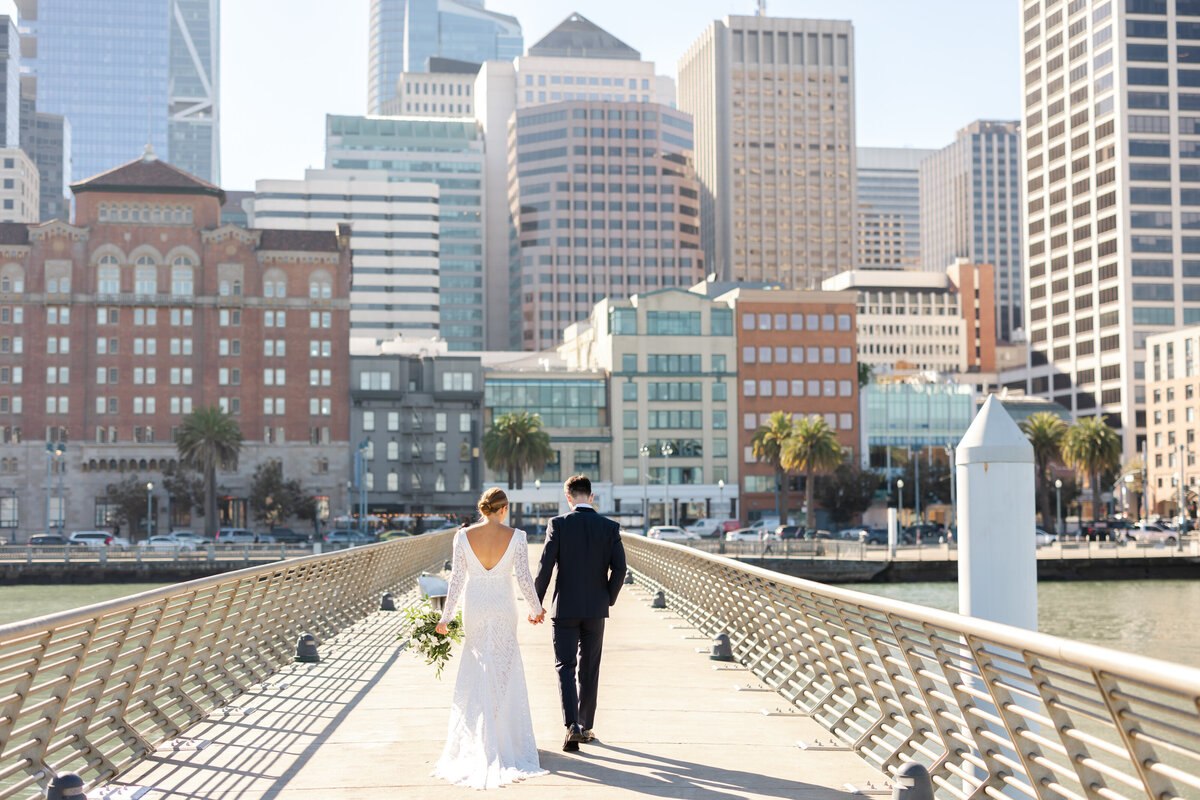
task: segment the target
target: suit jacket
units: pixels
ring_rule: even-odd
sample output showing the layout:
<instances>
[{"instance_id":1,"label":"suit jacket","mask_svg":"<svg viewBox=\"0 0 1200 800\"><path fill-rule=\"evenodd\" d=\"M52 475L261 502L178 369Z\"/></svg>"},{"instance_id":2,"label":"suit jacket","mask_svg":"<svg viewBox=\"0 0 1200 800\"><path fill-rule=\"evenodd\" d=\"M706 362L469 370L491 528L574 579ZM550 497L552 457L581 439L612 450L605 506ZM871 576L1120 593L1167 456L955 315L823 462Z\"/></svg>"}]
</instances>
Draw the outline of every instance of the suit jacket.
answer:
<instances>
[{"instance_id":1,"label":"suit jacket","mask_svg":"<svg viewBox=\"0 0 1200 800\"><path fill-rule=\"evenodd\" d=\"M547 526L546 538L535 583L539 599L544 601L554 567L558 569L549 614L552 618L586 618L607 617L609 607L615 603L626 574L626 562L618 524L589 508L577 508L571 513L553 518Z\"/></svg>"}]
</instances>

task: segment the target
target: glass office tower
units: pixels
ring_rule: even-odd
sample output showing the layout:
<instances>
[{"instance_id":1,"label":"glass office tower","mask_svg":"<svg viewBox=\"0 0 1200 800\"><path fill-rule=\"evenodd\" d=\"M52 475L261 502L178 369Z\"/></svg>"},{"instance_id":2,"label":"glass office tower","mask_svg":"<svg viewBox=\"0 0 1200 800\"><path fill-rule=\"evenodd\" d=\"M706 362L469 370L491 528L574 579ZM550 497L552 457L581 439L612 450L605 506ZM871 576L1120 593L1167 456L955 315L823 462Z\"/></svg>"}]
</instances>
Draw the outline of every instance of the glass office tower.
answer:
<instances>
[{"instance_id":1,"label":"glass office tower","mask_svg":"<svg viewBox=\"0 0 1200 800\"><path fill-rule=\"evenodd\" d=\"M23 22L37 38L37 56L28 63L37 80L37 111L65 116L71 126L73 177L86 178L137 158L149 141L162 159L210 182L219 182L217 120L218 0L39 0L29 3Z\"/></svg>"},{"instance_id":2,"label":"glass office tower","mask_svg":"<svg viewBox=\"0 0 1200 800\"><path fill-rule=\"evenodd\" d=\"M520 25L516 18L484 9L483 0L372 0L370 18L370 44L368 113L381 114L384 102L394 95L396 82L401 72L426 72L429 58L438 57L474 62L497 59L511 60L523 52L523 37Z\"/></svg>"}]
</instances>

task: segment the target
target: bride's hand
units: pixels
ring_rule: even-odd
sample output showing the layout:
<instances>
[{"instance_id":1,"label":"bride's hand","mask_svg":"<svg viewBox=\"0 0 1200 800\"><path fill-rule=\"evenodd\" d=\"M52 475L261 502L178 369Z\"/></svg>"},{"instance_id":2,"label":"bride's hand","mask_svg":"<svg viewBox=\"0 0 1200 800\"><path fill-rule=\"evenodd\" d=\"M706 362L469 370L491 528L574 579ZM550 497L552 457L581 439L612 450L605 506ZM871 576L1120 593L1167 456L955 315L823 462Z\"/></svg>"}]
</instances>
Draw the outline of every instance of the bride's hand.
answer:
<instances>
[{"instance_id":1,"label":"bride's hand","mask_svg":"<svg viewBox=\"0 0 1200 800\"><path fill-rule=\"evenodd\" d=\"M448 625L445 623L439 623L435 628L435 632L440 635L444 636L448 635Z\"/></svg>"}]
</instances>

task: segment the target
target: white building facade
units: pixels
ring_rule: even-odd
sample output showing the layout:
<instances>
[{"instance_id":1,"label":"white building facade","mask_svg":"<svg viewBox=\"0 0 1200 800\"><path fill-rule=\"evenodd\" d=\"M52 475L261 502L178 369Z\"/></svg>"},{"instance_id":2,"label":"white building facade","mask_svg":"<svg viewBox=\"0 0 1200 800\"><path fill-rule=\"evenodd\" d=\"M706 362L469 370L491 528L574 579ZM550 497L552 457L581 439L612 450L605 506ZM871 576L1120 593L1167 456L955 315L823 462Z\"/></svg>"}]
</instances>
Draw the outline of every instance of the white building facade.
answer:
<instances>
[{"instance_id":1,"label":"white building facade","mask_svg":"<svg viewBox=\"0 0 1200 800\"><path fill-rule=\"evenodd\" d=\"M350 338L393 339L397 334L426 339L439 334L439 188L435 183L391 182L377 170L308 170L303 180L258 180L254 198L245 202L250 227L321 231L336 229L337 223L351 223L352 268L350 298Z\"/></svg>"}]
</instances>

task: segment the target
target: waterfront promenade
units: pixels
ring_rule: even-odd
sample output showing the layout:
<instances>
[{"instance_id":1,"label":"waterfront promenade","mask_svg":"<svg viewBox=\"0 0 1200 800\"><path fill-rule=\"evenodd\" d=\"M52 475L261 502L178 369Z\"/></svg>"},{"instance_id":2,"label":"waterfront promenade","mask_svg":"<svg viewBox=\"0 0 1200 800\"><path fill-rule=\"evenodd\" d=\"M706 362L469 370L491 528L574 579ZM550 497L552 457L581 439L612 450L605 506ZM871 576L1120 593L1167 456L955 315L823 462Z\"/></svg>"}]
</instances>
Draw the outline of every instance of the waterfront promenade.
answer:
<instances>
[{"instance_id":1,"label":"waterfront promenade","mask_svg":"<svg viewBox=\"0 0 1200 800\"><path fill-rule=\"evenodd\" d=\"M848 750L802 750L796 742L832 739L817 723L801 715L764 716L788 704L742 668L712 661L695 649L709 646L671 612L651 610L646 592L626 586L607 629L597 730L600 741L571 754L561 752L561 729L549 626L520 626L520 639L542 764L551 773L502 792L529 798L782 798L825 800L853 797L844 784L883 786L883 776ZM476 796L473 790L447 785L428 776L443 744L456 667L452 663L441 680L416 656L399 648L400 613L377 612L323 645L320 665L291 665L236 701L236 708L254 708L250 714L215 713L186 732L189 738L213 741L201 751L158 751L121 775L118 783L154 787L146 798L267 800L274 797L361 800Z\"/></svg>"}]
</instances>

